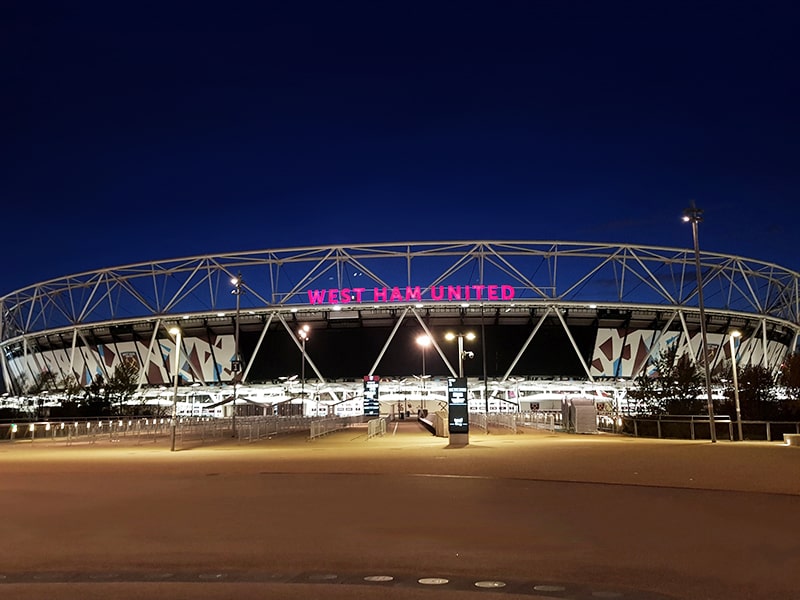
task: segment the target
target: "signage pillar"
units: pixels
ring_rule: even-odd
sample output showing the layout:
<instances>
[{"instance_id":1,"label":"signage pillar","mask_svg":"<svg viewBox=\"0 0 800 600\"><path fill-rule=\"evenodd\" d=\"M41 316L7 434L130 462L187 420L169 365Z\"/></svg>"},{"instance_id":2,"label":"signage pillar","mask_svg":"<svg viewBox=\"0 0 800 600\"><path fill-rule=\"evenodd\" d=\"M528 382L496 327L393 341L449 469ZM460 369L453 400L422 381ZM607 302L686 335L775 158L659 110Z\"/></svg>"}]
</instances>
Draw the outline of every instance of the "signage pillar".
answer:
<instances>
[{"instance_id":1,"label":"signage pillar","mask_svg":"<svg viewBox=\"0 0 800 600\"><path fill-rule=\"evenodd\" d=\"M363 404L364 416L368 418L376 418L380 416L379 387L380 377L372 375L368 375L363 377L364 383L364 395Z\"/></svg>"},{"instance_id":2,"label":"signage pillar","mask_svg":"<svg viewBox=\"0 0 800 600\"><path fill-rule=\"evenodd\" d=\"M462 445L467 445L469 442L469 419L467 389L467 379L463 377L456 378L448 378L448 431L451 444Z\"/></svg>"}]
</instances>

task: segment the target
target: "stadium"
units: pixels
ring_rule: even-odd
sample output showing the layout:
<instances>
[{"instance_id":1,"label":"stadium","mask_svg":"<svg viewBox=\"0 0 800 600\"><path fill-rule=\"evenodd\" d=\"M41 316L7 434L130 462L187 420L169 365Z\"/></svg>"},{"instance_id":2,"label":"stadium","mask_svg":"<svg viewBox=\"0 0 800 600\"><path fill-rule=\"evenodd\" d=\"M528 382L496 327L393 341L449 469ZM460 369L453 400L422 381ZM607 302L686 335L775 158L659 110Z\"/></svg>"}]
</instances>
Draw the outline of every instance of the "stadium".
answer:
<instances>
[{"instance_id":1,"label":"stadium","mask_svg":"<svg viewBox=\"0 0 800 600\"><path fill-rule=\"evenodd\" d=\"M35 395L58 403L64 380L73 379L84 387L110 380L122 363L136 366L137 387L131 403L164 403L173 397L174 372L183 414L245 414L364 415L365 384L379 384L380 413L444 406L448 378L462 374L469 380L469 410L495 412L556 408L564 394L589 396L624 409L626 388L671 344L697 361L703 360L701 316L706 320L707 358L714 365L731 358L731 331L742 332L735 350L738 365L760 364L777 373L784 357L796 349L800 327L800 274L780 266L743 257L690 249L623 244L550 241L490 241L478 240L301 247L197 256L105 268L44 281L0 297L0 359L5 400Z\"/></svg>"}]
</instances>

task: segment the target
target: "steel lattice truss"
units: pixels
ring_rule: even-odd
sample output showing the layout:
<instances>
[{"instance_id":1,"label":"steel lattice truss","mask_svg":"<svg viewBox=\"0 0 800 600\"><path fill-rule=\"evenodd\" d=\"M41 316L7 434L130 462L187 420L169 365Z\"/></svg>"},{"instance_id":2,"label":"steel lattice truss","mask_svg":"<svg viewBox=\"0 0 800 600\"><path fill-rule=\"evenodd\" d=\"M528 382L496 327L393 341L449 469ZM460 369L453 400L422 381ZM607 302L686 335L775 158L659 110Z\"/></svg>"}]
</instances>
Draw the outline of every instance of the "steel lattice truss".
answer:
<instances>
[{"instance_id":1,"label":"steel lattice truss","mask_svg":"<svg viewBox=\"0 0 800 600\"><path fill-rule=\"evenodd\" d=\"M295 248L199 256L101 269L42 282L10 293L1 298L0 342L5 346L38 333L182 315L212 315L232 310L235 302L230 279L240 273L243 281L242 308L263 313L310 309L309 289L402 288L419 286L423 294L440 285L513 285L515 306L580 306L630 308L680 308L689 314L699 308L694 250L667 247L552 241L459 241L455 242L414 242ZM800 330L800 274L777 265L731 255L703 252L699 253L705 309L709 315L756 316L796 333Z\"/></svg>"}]
</instances>

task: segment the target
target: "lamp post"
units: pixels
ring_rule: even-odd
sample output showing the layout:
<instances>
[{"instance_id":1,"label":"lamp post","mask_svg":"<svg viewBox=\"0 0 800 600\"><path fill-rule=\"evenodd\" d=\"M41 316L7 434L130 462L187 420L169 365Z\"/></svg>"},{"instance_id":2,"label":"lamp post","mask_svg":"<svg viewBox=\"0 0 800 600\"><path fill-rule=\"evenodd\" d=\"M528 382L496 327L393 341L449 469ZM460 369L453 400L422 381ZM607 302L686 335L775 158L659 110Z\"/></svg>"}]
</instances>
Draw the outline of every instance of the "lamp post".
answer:
<instances>
[{"instance_id":1,"label":"lamp post","mask_svg":"<svg viewBox=\"0 0 800 600\"><path fill-rule=\"evenodd\" d=\"M426 408L425 402L426 380L426 370L425 365L426 351L431 342L430 337L424 334L416 337L416 342L422 349L422 381L423 391L422 400L421 404L423 409Z\"/></svg>"},{"instance_id":2,"label":"lamp post","mask_svg":"<svg viewBox=\"0 0 800 600\"><path fill-rule=\"evenodd\" d=\"M235 346L234 357L231 364L232 368L234 395L233 393L232 429L232 437L236 437L236 405L238 397L238 383L242 369L242 364L240 356L239 337L240 305L240 298L243 292L242 287L243 280L240 272L239 274L231 279L234 289L230 292L236 296L235 330L234 341Z\"/></svg>"},{"instance_id":3,"label":"lamp post","mask_svg":"<svg viewBox=\"0 0 800 600\"><path fill-rule=\"evenodd\" d=\"M444 337L450 341L457 338L458 344L458 350L459 370L458 379L452 380L456 385L452 387L448 383L448 431L450 438L450 442L465 445L469 443L469 401L467 380L464 375L463 363L465 358L474 358L474 352L464 350L464 338L471 341L475 339L475 334L471 332L454 333L448 332Z\"/></svg>"},{"instance_id":4,"label":"lamp post","mask_svg":"<svg viewBox=\"0 0 800 600\"><path fill-rule=\"evenodd\" d=\"M736 348L735 350L734 338L737 338L741 336L741 332L735 330L730 332L729 339L732 363L732 368L734 392L735 405L737 425L738 439L739 441L743 440L741 414L739 393L737 367Z\"/></svg>"},{"instance_id":5,"label":"lamp post","mask_svg":"<svg viewBox=\"0 0 800 600\"><path fill-rule=\"evenodd\" d=\"M702 220L703 211L695 206L693 201L691 207L684 210L683 220L692 224L698 297L701 327L701 336L705 382L710 430L711 442L716 444L716 437L713 402L711 386L711 379L707 345L707 332L704 306L698 235L698 225Z\"/></svg>"},{"instance_id":6,"label":"lamp post","mask_svg":"<svg viewBox=\"0 0 800 600\"><path fill-rule=\"evenodd\" d=\"M305 373L306 351L305 349L307 340L309 336L310 327L306 324L301 327L297 332L301 342L301 352L302 356L301 367L301 396L304 402L305 400ZM317 412L317 416L319 416L318 411Z\"/></svg>"},{"instance_id":7,"label":"lamp post","mask_svg":"<svg viewBox=\"0 0 800 600\"><path fill-rule=\"evenodd\" d=\"M168 332L175 337L176 347L174 359L173 374L174 381L173 388L173 397L171 423L171 451L175 452L176 440L177 416L177 402L178 384L179 368L181 344L181 330L177 327L173 327Z\"/></svg>"},{"instance_id":8,"label":"lamp post","mask_svg":"<svg viewBox=\"0 0 800 600\"><path fill-rule=\"evenodd\" d=\"M475 334L471 332L461 333L457 333L448 332L445 336L447 340L452 340L457 338L458 342L459 370L459 378L463 378L463 362L465 358L474 358L474 353L470 351L464 352L464 338L471 341L475 339Z\"/></svg>"}]
</instances>

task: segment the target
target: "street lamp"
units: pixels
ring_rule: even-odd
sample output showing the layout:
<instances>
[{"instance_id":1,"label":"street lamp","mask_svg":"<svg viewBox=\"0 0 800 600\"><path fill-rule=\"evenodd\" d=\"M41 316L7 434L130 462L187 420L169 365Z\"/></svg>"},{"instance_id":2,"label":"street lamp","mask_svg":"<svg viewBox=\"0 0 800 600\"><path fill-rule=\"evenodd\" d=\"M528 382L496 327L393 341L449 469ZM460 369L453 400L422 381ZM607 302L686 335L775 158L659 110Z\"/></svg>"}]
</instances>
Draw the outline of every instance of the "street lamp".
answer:
<instances>
[{"instance_id":1,"label":"street lamp","mask_svg":"<svg viewBox=\"0 0 800 600\"><path fill-rule=\"evenodd\" d=\"M425 400L426 382L425 383L426 375L425 360L427 347L431 344L431 340L429 336L425 334L416 337L416 342L422 349L422 384L423 388L422 403L422 409L426 408L425 404Z\"/></svg>"},{"instance_id":2,"label":"street lamp","mask_svg":"<svg viewBox=\"0 0 800 600\"><path fill-rule=\"evenodd\" d=\"M471 341L475 339L475 334L471 332L463 333L457 333L448 332L445 336L446 339L450 341L457 338L458 342L459 370L459 378L463 378L463 362L466 357L470 359L474 357L474 353L470 351L464 351L464 338Z\"/></svg>"},{"instance_id":3,"label":"street lamp","mask_svg":"<svg viewBox=\"0 0 800 600\"><path fill-rule=\"evenodd\" d=\"M235 331L234 341L235 345L235 349L234 358L231 362L231 368L233 376L233 386L234 390L233 397L232 426L232 437L236 437L236 404L238 397L238 383L242 369L242 363L240 355L239 336L240 298L243 292L242 285L243 281L241 273L231 279L231 283L236 287L230 292L236 296Z\"/></svg>"},{"instance_id":4,"label":"street lamp","mask_svg":"<svg viewBox=\"0 0 800 600\"><path fill-rule=\"evenodd\" d=\"M297 332L301 342L302 357L301 368L301 396L305 402L305 394L304 390L305 386L305 372L306 352L305 348L307 339L309 338L310 327L306 324L301 327Z\"/></svg>"},{"instance_id":5,"label":"street lamp","mask_svg":"<svg viewBox=\"0 0 800 600\"><path fill-rule=\"evenodd\" d=\"M732 363L733 383L736 415L738 435L738 441L744 440L743 439L739 391L737 369L737 362L734 338L737 338L741 336L741 332L734 330L729 333L729 339Z\"/></svg>"},{"instance_id":6,"label":"street lamp","mask_svg":"<svg viewBox=\"0 0 800 600\"><path fill-rule=\"evenodd\" d=\"M716 438L710 369L708 357L707 334L703 296L703 292L698 235L698 225L702 218L703 211L697 208L692 200L691 207L684 210L683 220L692 224L698 297L701 327L701 337L706 390L711 442L716 443Z\"/></svg>"},{"instance_id":7,"label":"street lamp","mask_svg":"<svg viewBox=\"0 0 800 600\"><path fill-rule=\"evenodd\" d=\"M177 417L177 402L178 386L179 368L181 344L181 330L177 327L173 327L168 332L175 337L176 347L174 359L173 374L174 381L172 410L171 423L171 451L175 452L176 439Z\"/></svg>"}]
</instances>

